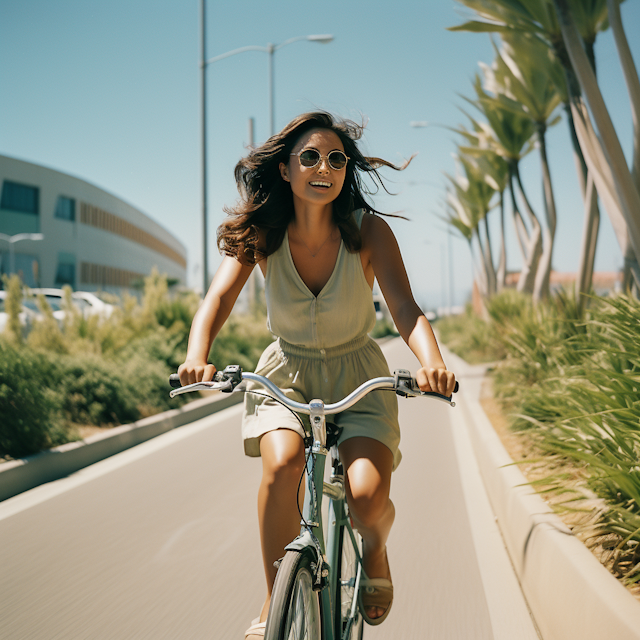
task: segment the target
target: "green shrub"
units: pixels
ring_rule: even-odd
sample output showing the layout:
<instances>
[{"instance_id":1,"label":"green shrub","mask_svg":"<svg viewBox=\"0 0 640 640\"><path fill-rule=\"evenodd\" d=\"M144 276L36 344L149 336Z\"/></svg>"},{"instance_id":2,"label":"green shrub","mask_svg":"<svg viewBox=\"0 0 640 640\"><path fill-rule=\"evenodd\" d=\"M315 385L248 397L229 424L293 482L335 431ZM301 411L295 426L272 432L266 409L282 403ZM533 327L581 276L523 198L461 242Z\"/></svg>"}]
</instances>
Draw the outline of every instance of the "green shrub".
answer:
<instances>
[{"instance_id":1,"label":"green shrub","mask_svg":"<svg viewBox=\"0 0 640 640\"><path fill-rule=\"evenodd\" d=\"M503 358L505 354L504 349L497 340L492 324L485 321L473 313L471 306L468 304L463 314L441 318L435 321L434 326L438 333L439 339L454 353L470 363L491 362Z\"/></svg>"},{"instance_id":2,"label":"green shrub","mask_svg":"<svg viewBox=\"0 0 640 640\"><path fill-rule=\"evenodd\" d=\"M244 370L253 371L263 351L274 339L272 335L267 329L265 318L256 318L248 316L232 316L222 328L213 344L209 357L209 362L213 363L219 370L230 364L240 364Z\"/></svg>"},{"instance_id":3,"label":"green shrub","mask_svg":"<svg viewBox=\"0 0 640 640\"><path fill-rule=\"evenodd\" d=\"M640 377L640 302L630 297L596 298L582 316L573 296L562 293L549 301L511 319L505 314L500 315L497 330L508 351L508 356L496 370L494 386L511 414L512 426L517 430L526 431L533 446L548 459L564 459L583 471L588 488L606 501L607 507L597 521L584 525L584 533L597 543L607 537L609 563L616 574L627 581L640 582L640 569L637 552L640 547ZM568 490L560 479L554 486L560 494Z\"/></svg>"},{"instance_id":4,"label":"green shrub","mask_svg":"<svg viewBox=\"0 0 640 640\"><path fill-rule=\"evenodd\" d=\"M55 446L74 438L74 434L67 432L61 419L61 408L60 395L42 382L52 379L53 364L46 356L24 349L18 349L5 342L0 342L0 432L0 457L8 456L19 458L35 453L45 448Z\"/></svg>"},{"instance_id":5,"label":"green shrub","mask_svg":"<svg viewBox=\"0 0 640 640\"><path fill-rule=\"evenodd\" d=\"M2 278L7 294L5 301L5 308L8 318L7 324L5 330L8 338L20 343L23 341L23 331L20 322L19 315L21 311L22 303L22 284L19 277L15 274L9 277L3 274Z\"/></svg>"},{"instance_id":6,"label":"green shrub","mask_svg":"<svg viewBox=\"0 0 640 640\"><path fill-rule=\"evenodd\" d=\"M142 300L125 294L120 300L110 300L117 305L110 317L84 316L72 306L70 288L66 291L63 307L67 313L61 325L54 319L50 307L42 298L39 302L44 318L36 324L24 344L19 343L20 336L7 335L0 359L0 416L0 445L4 455L25 455L78 437L73 425L90 424L102 426L127 423L182 404L197 396L169 397L168 377L185 359L191 322L201 300L192 292L170 294L166 278L155 271L145 280ZM257 312L249 317L233 316L225 325L213 345L209 360L220 367L237 362L248 370L253 370L262 352L273 339L266 327L266 316ZM14 299L20 301L22 294L19 278L5 281L14 288Z\"/></svg>"},{"instance_id":7,"label":"green shrub","mask_svg":"<svg viewBox=\"0 0 640 640\"><path fill-rule=\"evenodd\" d=\"M34 349L53 353L62 354L68 353L69 349L68 342L53 314L51 307L43 295L39 295L37 298L38 307L43 317L34 323L27 339L27 344Z\"/></svg>"},{"instance_id":8,"label":"green shrub","mask_svg":"<svg viewBox=\"0 0 640 640\"><path fill-rule=\"evenodd\" d=\"M388 336L398 336L399 334L396 329L393 323L386 319L382 319L377 321L371 333L371 337L375 339L379 339Z\"/></svg>"},{"instance_id":9,"label":"green shrub","mask_svg":"<svg viewBox=\"0 0 640 640\"><path fill-rule=\"evenodd\" d=\"M117 363L103 359L91 354L87 356L70 356L60 359L57 366L57 387L62 397L62 408L68 420L78 423L101 425L108 424L124 424L136 420L140 415L138 408L138 395L131 381L125 380L121 368Z\"/></svg>"}]
</instances>

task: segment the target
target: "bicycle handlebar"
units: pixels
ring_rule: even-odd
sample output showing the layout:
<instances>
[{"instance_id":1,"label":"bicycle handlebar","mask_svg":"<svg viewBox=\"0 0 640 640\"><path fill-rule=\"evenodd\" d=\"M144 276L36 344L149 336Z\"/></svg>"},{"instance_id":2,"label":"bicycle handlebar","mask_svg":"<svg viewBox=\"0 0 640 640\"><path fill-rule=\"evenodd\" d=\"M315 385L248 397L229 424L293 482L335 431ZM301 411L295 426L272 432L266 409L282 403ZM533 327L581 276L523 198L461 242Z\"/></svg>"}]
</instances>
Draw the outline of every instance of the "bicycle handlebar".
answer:
<instances>
[{"instance_id":1,"label":"bicycle handlebar","mask_svg":"<svg viewBox=\"0 0 640 640\"><path fill-rule=\"evenodd\" d=\"M293 410L300 413L310 414L310 406L290 399L272 382L268 379L255 373L245 372L237 365L229 365L223 372L217 371L212 381L194 383L181 387L178 374L171 374L169 381L173 389L170 393L171 398L184 393L201 390L215 390L230 393L236 389L244 391L240 385L246 380L256 382L265 388L276 398ZM373 378L365 382L343 399L335 403L325 405L324 410L325 415L336 414L349 408L370 392L376 389L389 389L404 397L410 397L429 396L445 402L451 406L456 406L452 398L435 392L421 392L415 379L408 371L400 369L395 371L393 376ZM456 380L454 394L459 388L459 384Z\"/></svg>"}]
</instances>

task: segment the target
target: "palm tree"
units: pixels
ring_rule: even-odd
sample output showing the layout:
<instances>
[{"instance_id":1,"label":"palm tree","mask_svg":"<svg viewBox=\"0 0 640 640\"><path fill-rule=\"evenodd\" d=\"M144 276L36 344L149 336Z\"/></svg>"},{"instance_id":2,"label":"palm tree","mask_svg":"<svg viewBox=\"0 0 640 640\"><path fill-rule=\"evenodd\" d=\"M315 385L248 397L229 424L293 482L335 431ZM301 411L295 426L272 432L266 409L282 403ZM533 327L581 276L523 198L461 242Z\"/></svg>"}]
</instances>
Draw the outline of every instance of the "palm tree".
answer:
<instances>
[{"instance_id":1,"label":"palm tree","mask_svg":"<svg viewBox=\"0 0 640 640\"><path fill-rule=\"evenodd\" d=\"M522 110L534 121L539 145L542 168L544 201L547 225L543 230L543 254L539 264L535 280L533 295L535 302L548 296L550 275L557 217L554 197L547 155L546 134L547 128L557 123L561 117L552 118L561 102L561 96L557 89L557 84L562 78L562 69L559 63L548 47L535 38L525 33L515 32L503 35L503 51L498 51L495 44L497 73L505 93L519 103Z\"/></svg>"},{"instance_id":2,"label":"palm tree","mask_svg":"<svg viewBox=\"0 0 640 640\"><path fill-rule=\"evenodd\" d=\"M473 158L458 155L456 157L464 175L459 174L453 177L445 173L450 183L452 188L448 193L447 201L451 209L456 213L456 217L464 222L472 231L472 238L476 238L481 257L480 280L480 289L485 297L491 297L496 291L497 287L496 274L493 262L490 233L487 219L487 215L491 208L490 203L495 192L484 179ZM484 227L484 241L480 230L480 222Z\"/></svg>"},{"instance_id":3,"label":"palm tree","mask_svg":"<svg viewBox=\"0 0 640 640\"><path fill-rule=\"evenodd\" d=\"M579 262L575 286L578 304L582 305L586 299L581 295L591 291L600 221L600 213L598 203L598 194L588 169L576 134L571 107L569 89L576 97L582 93L572 68L561 34L554 34L554 51L563 53L566 81L557 87L563 97L564 108L569 125L571 138L581 191L583 198L585 216L584 221ZM596 66L594 49L597 35L608 27L606 0L591 0L587 3L580 0L571 0L571 7L584 44L587 55L595 74Z\"/></svg>"},{"instance_id":4,"label":"palm tree","mask_svg":"<svg viewBox=\"0 0 640 640\"><path fill-rule=\"evenodd\" d=\"M596 81L595 74L584 49L570 10L567 0L553 0L561 25L563 40L583 93L589 105L588 111L584 101L572 95L571 105L578 138L587 164L593 175L594 182L609 214L625 257L625 262L635 281L636 288L640 291L640 268L637 261L640 256L640 191L626 163L623 151ZM633 88L638 82L637 74L627 59L624 67L628 85L632 88L632 104L635 103ZM618 2L607 1L615 22ZM618 40L626 40L620 21L617 26ZM589 110L593 116L599 135L595 133ZM635 140L637 145L638 127L634 128Z\"/></svg>"},{"instance_id":5,"label":"palm tree","mask_svg":"<svg viewBox=\"0 0 640 640\"><path fill-rule=\"evenodd\" d=\"M472 259L472 264L473 278L476 282L482 278L478 278L478 271L476 267L476 262L475 253L473 247L473 240L477 225L473 227L473 222L468 218L461 203L459 203L452 192L448 191L444 205L446 216L442 219L448 224L457 230L467 241Z\"/></svg>"},{"instance_id":6,"label":"palm tree","mask_svg":"<svg viewBox=\"0 0 640 640\"><path fill-rule=\"evenodd\" d=\"M596 160L585 161L588 130L593 128L589 124L583 125L587 107L582 102L581 82L578 81L556 12L557 3L551 0L529 0L525 3L515 0L457 0L474 11L481 20L471 20L450 30L497 33L504 34L520 31L529 33L545 42L551 47L564 68L566 79L566 93L565 104L585 207L585 221L579 270L576 285L578 291L583 292L590 290L599 222L599 216L594 178L599 193L606 181L589 174L599 166ZM562 0L562 4L571 11L574 23L583 39L586 55L595 74L594 43L598 32L608 28L607 5L614 24L618 4L617 0ZM600 194L614 227L625 260L626 272L640 273L637 257L629 238L626 221L621 212L617 211L613 194ZM637 75L632 72L632 61L620 22L616 39L632 101L634 123L638 122L638 106L640 102L637 83ZM637 126L634 137L634 177L640 173L640 144ZM578 45L575 41L572 46L576 54ZM576 126L581 128L580 137L576 131ZM578 137L585 141L584 145L578 141Z\"/></svg>"},{"instance_id":7,"label":"palm tree","mask_svg":"<svg viewBox=\"0 0 640 640\"><path fill-rule=\"evenodd\" d=\"M499 194L499 203L501 215L500 222L500 253L499 264L496 276L496 290L500 291L505 287L506 273L506 248L504 224L504 192L507 186L509 171L507 163L493 149L496 143L491 141L493 134L487 125L483 126L463 110L469 119L474 131L469 131L463 126L451 129L466 138L466 145L458 145L458 154L473 160L477 167L479 174L492 189Z\"/></svg>"},{"instance_id":8,"label":"palm tree","mask_svg":"<svg viewBox=\"0 0 640 640\"><path fill-rule=\"evenodd\" d=\"M508 185L509 171L508 165L506 161L492 150L484 149L476 157L478 168L487 184L494 189L498 196L498 204L500 211L500 255L497 273L497 292L503 291L506 283L507 261L504 220L505 207L504 204L504 193ZM467 153L467 147L459 147L460 153Z\"/></svg>"},{"instance_id":9,"label":"palm tree","mask_svg":"<svg viewBox=\"0 0 640 640\"><path fill-rule=\"evenodd\" d=\"M492 145L492 150L505 160L509 168L509 181L512 209L518 239L523 258L523 265L517 287L519 291L533 293L536 269L542 252L541 226L526 195L519 171L519 161L532 149L531 140L535 132L534 122L522 109L517 102L500 92L501 82L496 78L494 70L482 64L486 85L497 93L493 96L484 90L479 75L475 76L474 87L478 100L467 100L481 111L487 120L489 129L480 146L487 142ZM527 230L517 202L514 181L517 185L531 226L531 231Z\"/></svg>"},{"instance_id":10,"label":"palm tree","mask_svg":"<svg viewBox=\"0 0 640 640\"><path fill-rule=\"evenodd\" d=\"M640 81L623 27L620 13L619 2L607 0L608 14L629 94L631 106L633 126L633 154L631 170L631 177L638 193L640 194ZM640 260L640 255L636 253L636 268ZM636 277L636 287L640 288Z\"/></svg>"}]
</instances>

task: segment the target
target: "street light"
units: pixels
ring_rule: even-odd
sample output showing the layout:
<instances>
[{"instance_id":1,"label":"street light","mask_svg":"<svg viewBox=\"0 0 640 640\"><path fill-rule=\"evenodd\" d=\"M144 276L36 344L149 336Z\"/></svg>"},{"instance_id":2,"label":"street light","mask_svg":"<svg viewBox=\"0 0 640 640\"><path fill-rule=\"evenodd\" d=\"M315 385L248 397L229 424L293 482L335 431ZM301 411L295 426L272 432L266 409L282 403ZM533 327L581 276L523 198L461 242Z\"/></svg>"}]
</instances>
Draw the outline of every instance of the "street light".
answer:
<instances>
[{"instance_id":1,"label":"street light","mask_svg":"<svg viewBox=\"0 0 640 640\"><path fill-rule=\"evenodd\" d=\"M265 52L269 54L269 111L270 135L274 134L275 123L273 58L275 51L294 42L304 40L322 43L328 43L333 40L333 36L329 34L312 35L295 37L276 45L269 43L266 47L258 46L247 46L207 59L205 26L206 0L200 0L201 30L201 86L202 166L202 231L203 253L203 296L207 294L208 284L207 199L206 177L207 173L206 140L206 69L209 64L246 51L256 50Z\"/></svg>"},{"instance_id":2,"label":"street light","mask_svg":"<svg viewBox=\"0 0 640 640\"><path fill-rule=\"evenodd\" d=\"M231 56L248 51L261 51L269 54L268 61L269 101L269 111L270 137L275 133L275 111L274 88L274 56L275 52L285 46L298 41L310 41L325 44L330 43L335 38L330 34L315 34L317 35L299 36L287 40L279 44L268 43L267 46L260 46L254 45L242 47L214 57L202 62L205 66Z\"/></svg>"},{"instance_id":3,"label":"street light","mask_svg":"<svg viewBox=\"0 0 640 640\"><path fill-rule=\"evenodd\" d=\"M14 244L20 241L27 240L37 241L45 239L43 233L22 233L11 236L0 233L0 240L3 240L9 243L10 247L10 269L9 276L15 271L15 265Z\"/></svg>"}]
</instances>

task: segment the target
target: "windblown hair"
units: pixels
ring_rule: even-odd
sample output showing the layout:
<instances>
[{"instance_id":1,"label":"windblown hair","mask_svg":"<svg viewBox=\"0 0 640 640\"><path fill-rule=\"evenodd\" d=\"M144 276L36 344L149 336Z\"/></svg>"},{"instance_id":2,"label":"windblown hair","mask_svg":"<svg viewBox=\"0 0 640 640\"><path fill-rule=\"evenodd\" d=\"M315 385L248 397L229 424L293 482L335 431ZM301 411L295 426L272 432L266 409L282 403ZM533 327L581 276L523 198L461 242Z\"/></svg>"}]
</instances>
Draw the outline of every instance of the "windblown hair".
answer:
<instances>
[{"instance_id":1,"label":"windblown hair","mask_svg":"<svg viewBox=\"0 0 640 640\"><path fill-rule=\"evenodd\" d=\"M236 206L224 208L229 217L217 228L217 241L220 252L234 257L244 264L254 264L275 252L283 241L286 229L294 216L293 198L290 184L282 179L279 168L280 163L289 164L291 151L305 133L316 128L330 130L337 134L343 144L345 153L350 159L347 164L344 185L339 195L333 202L333 220L339 229L346 248L351 252L360 251L362 244L360 232L352 213L359 208L371 213L381 214L366 201L365 196L374 194L362 181L361 172L366 172L382 187L387 190L377 170L383 165L397 170L403 170L408 163L398 166L377 157L365 157L359 150L356 143L362 136L365 127L352 121L339 119L326 112L310 112L298 116L280 132L272 136L262 145L250 151L249 155L238 162L234 172L240 198ZM266 246L258 248L260 230L266 233Z\"/></svg>"}]
</instances>

